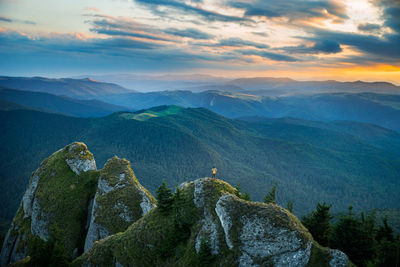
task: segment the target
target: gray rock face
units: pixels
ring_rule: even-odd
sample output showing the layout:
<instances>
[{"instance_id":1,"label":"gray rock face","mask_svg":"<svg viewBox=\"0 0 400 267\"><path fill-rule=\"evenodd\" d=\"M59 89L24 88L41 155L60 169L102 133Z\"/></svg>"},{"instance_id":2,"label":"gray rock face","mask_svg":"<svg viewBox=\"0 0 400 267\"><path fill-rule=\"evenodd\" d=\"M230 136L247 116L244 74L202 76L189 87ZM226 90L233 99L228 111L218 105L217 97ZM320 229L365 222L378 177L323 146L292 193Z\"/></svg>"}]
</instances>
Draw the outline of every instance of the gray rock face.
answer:
<instances>
[{"instance_id":1,"label":"gray rock face","mask_svg":"<svg viewBox=\"0 0 400 267\"><path fill-rule=\"evenodd\" d=\"M85 241L84 250L85 252L90 249L95 241L100 240L106 237L110 234L109 230L105 227L95 222L97 209L98 209L98 204L96 200L98 194L104 194L105 192L103 189L106 189L106 192L108 192L112 190L108 190L109 188L108 183L105 187L105 184L108 182L101 180L103 179L99 178L98 185L98 190L96 193L93 203L90 218L90 222L89 227Z\"/></svg>"},{"instance_id":2,"label":"gray rock face","mask_svg":"<svg viewBox=\"0 0 400 267\"><path fill-rule=\"evenodd\" d=\"M117 202L114 207L115 209L119 209L123 211L119 214L120 217L127 222L132 222L133 220L132 215L129 209L126 205L121 202Z\"/></svg>"},{"instance_id":3,"label":"gray rock face","mask_svg":"<svg viewBox=\"0 0 400 267\"><path fill-rule=\"evenodd\" d=\"M37 172L35 172L32 177L28 187L27 190L26 190L22 200L22 204L24 212L24 218L27 218L31 216L32 214L32 208L34 196L36 191L39 180L39 176L38 176Z\"/></svg>"},{"instance_id":4,"label":"gray rock face","mask_svg":"<svg viewBox=\"0 0 400 267\"><path fill-rule=\"evenodd\" d=\"M202 221L202 225L201 229L196 238L195 248L197 252L198 252L200 248L201 240L204 236L209 242L209 244L211 249L211 253L214 255L218 254L219 250L219 245L218 234L217 225L209 210L208 209L204 209L204 218Z\"/></svg>"},{"instance_id":5,"label":"gray rock face","mask_svg":"<svg viewBox=\"0 0 400 267\"><path fill-rule=\"evenodd\" d=\"M225 195L220 198L216 204L215 211L220 221L221 225L223 229L224 230L226 243L229 249L233 249L233 245L230 239L229 233L230 229L232 226L232 220L228 212L227 207L229 206L229 202L231 198L231 196L229 195Z\"/></svg>"},{"instance_id":6,"label":"gray rock face","mask_svg":"<svg viewBox=\"0 0 400 267\"><path fill-rule=\"evenodd\" d=\"M115 157L107 161L99 177L98 184L91 211L89 227L85 242L84 251L88 250L92 247L94 242L115 233L110 230L116 231L114 227L110 226L107 222L101 221L100 217L104 218L104 214L100 214L106 210L113 210L113 213L126 223L119 226L119 231L125 231L124 225L128 226L138 219L138 209L140 205L142 217L156 205L151 200L146 191L135 178L128 161ZM139 200L137 203L132 201L132 197ZM111 221L115 219L108 217Z\"/></svg>"},{"instance_id":7,"label":"gray rock face","mask_svg":"<svg viewBox=\"0 0 400 267\"><path fill-rule=\"evenodd\" d=\"M66 158L66 162L73 172L77 174L79 176L81 172L85 172L91 170L96 170L96 164L94 158L90 156L88 156L90 152L89 152L83 144L79 143L74 143L68 146L69 153L70 152L72 152L72 157ZM81 150L78 154L74 151L78 149L83 149L78 146L84 146L85 149Z\"/></svg>"},{"instance_id":8,"label":"gray rock face","mask_svg":"<svg viewBox=\"0 0 400 267\"><path fill-rule=\"evenodd\" d=\"M205 206L204 205L204 196L205 198L203 191L204 184L203 183L203 179L198 179L194 181L194 203L197 208Z\"/></svg>"},{"instance_id":9,"label":"gray rock face","mask_svg":"<svg viewBox=\"0 0 400 267\"><path fill-rule=\"evenodd\" d=\"M218 254L219 250L219 243L218 236L217 223L212 215L210 207L207 206L205 201L204 186L204 182L208 180L204 179L198 179L194 181L194 196L193 200L196 207L203 209L203 218L201 221L201 228L196 238L195 248L197 252L199 251L202 238L205 238L209 243L211 249L211 253L214 255ZM188 186L188 183L183 183L184 187Z\"/></svg>"},{"instance_id":10,"label":"gray rock face","mask_svg":"<svg viewBox=\"0 0 400 267\"><path fill-rule=\"evenodd\" d=\"M49 220L48 218L49 216L43 212L42 213L39 203L39 199L35 198L32 209L31 226L31 233L40 237L42 240L46 241L50 238L48 227Z\"/></svg>"},{"instance_id":11,"label":"gray rock face","mask_svg":"<svg viewBox=\"0 0 400 267\"><path fill-rule=\"evenodd\" d=\"M138 190L142 198L142 200L140 204L140 206L142 210L142 216L143 216L148 212L155 207L156 207L156 204L152 203L150 199L146 193L143 187L139 184L139 190Z\"/></svg>"},{"instance_id":12,"label":"gray rock face","mask_svg":"<svg viewBox=\"0 0 400 267\"><path fill-rule=\"evenodd\" d=\"M275 224L266 216L261 216L258 212L251 215L242 215L240 219L240 225L234 225L232 218L235 212L233 205L236 200L232 195L224 195L217 201L215 210L220 220L221 226L223 227L227 246L232 250L235 246L242 253L238 260L240 266L260 266L254 262L261 262L265 260L269 260L276 266L306 266L310 257L312 244L310 240L306 245L303 240L298 236L298 232ZM241 225L238 243L234 245L230 236L230 229L235 226L237 230Z\"/></svg>"},{"instance_id":13,"label":"gray rock face","mask_svg":"<svg viewBox=\"0 0 400 267\"><path fill-rule=\"evenodd\" d=\"M19 228L12 223L9 230L6 235L5 238L2 248L0 256L0 266L5 266L9 263L10 263L23 259L27 254L27 247L23 247L22 251L18 251L17 249L19 245L20 242L25 240L25 236L24 234L20 235L11 235L11 231L15 231Z\"/></svg>"},{"instance_id":14,"label":"gray rock face","mask_svg":"<svg viewBox=\"0 0 400 267\"><path fill-rule=\"evenodd\" d=\"M332 258L329 263L330 266L333 267L346 267L349 261L347 255L341 251L333 249L330 250L332 257Z\"/></svg>"}]
</instances>

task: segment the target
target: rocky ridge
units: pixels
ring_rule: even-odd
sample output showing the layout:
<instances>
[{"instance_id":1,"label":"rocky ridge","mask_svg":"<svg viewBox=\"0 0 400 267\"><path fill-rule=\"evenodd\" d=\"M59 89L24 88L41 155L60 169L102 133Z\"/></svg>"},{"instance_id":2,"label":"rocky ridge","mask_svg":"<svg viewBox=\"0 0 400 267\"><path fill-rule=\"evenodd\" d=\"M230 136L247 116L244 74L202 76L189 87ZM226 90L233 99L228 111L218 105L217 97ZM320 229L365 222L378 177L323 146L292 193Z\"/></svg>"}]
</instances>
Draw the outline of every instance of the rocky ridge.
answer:
<instances>
[{"instance_id":1,"label":"rocky ridge","mask_svg":"<svg viewBox=\"0 0 400 267\"><path fill-rule=\"evenodd\" d=\"M104 167L100 172L96 194L94 199L90 216L90 223L85 241L84 251L87 251L92 246L95 241L102 239L112 234L123 231L135 221L144 215L155 206L155 200L151 194L140 185L131 168L129 161L120 158L115 157L107 161Z\"/></svg>"},{"instance_id":2,"label":"rocky ridge","mask_svg":"<svg viewBox=\"0 0 400 267\"><path fill-rule=\"evenodd\" d=\"M124 232L114 235L100 241L84 254L72 263L76 266L201 266L198 258L201 242L206 241L214 258L213 266L347 266L352 265L345 254L337 250L322 247L315 242L307 230L294 215L277 205L252 202L243 200L235 196L235 189L228 184L220 180L208 178L202 178L179 186L180 194L184 198L180 202L181 209L174 210L168 215L162 214L158 209L154 209L136 222ZM176 216L182 216L181 221L187 224L188 233L185 238L177 240L174 236L179 235Z\"/></svg>"},{"instance_id":3,"label":"rocky ridge","mask_svg":"<svg viewBox=\"0 0 400 267\"><path fill-rule=\"evenodd\" d=\"M62 250L62 258L76 266L202 266L202 249L206 243L212 257L212 266L352 266L344 252L322 247L314 241L307 230L294 215L277 205L246 201L237 197L237 190L219 179L204 178L181 184L174 195L171 209L166 213L157 208L155 199L139 182L133 172L129 161L116 157L109 159L101 170L97 170L93 156L87 149L85 144L75 142L56 152L43 162L33 174L19 208L5 239L1 253L0 267L15 262L22 266L42 264L46 257L51 258Z\"/></svg>"},{"instance_id":4,"label":"rocky ridge","mask_svg":"<svg viewBox=\"0 0 400 267\"><path fill-rule=\"evenodd\" d=\"M0 257L0 267L26 258L34 260L37 256L55 253L55 248L61 248L63 257L70 261L78 256L91 247L92 243L109 235L126 230L129 225L138 219L155 206L155 200L148 191L141 186L135 176L128 161L115 157L109 160L101 170L97 170L94 158L84 143L75 142L61 149L42 162L39 168L33 173L20 205L4 241Z\"/></svg>"}]
</instances>

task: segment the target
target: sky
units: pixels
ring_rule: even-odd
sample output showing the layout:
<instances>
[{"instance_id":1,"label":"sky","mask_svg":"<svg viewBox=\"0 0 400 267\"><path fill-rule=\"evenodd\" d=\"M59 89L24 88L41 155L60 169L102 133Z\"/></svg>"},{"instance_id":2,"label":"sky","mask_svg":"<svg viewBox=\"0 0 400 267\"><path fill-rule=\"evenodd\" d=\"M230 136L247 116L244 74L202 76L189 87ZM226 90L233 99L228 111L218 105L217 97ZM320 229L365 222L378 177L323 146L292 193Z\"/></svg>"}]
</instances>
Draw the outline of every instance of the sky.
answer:
<instances>
[{"instance_id":1,"label":"sky","mask_svg":"<svg viewBox=\"0 0 400 267\"><path fill-rule=\"evenodd\" d=\"M400 0L215 0L4 0L0 0L0 75L63 77L80 75L119 74L158 74L177 73L182 74L197 73L228 77L288 77L300 80L324 80L333 79L345 81L363 80L368 81L388 81L400 85Z\"/></svg>"}]
</instances>

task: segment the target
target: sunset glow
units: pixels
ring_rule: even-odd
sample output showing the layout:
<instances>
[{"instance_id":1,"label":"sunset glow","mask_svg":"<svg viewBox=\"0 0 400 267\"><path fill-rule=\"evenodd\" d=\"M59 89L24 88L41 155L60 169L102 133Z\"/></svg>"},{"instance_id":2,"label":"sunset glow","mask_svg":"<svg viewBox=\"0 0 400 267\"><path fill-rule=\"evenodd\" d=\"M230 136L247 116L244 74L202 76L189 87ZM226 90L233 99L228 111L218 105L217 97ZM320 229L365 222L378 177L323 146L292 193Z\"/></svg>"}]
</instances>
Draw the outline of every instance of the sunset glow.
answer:
<instances>
[{"instance_id":1,"label":"sunset glow","mask_svg":"<svg viewBox=\"0 0 400 267\"><path fill-rule=\"evenodd\" d=\"M261 0L239 1L225 1L135 0L69 1L23 0L13 1L0 1L0 70L3 75L26 75L61 76L82 74L131 73L200 73L230 76L244 75L249 77L256 76L289 77L302 80L319 79L386 81L400 84L400 2L395 0L370 1L366 0L288 1L265 1Z\"/></svg>"}]
</instances>

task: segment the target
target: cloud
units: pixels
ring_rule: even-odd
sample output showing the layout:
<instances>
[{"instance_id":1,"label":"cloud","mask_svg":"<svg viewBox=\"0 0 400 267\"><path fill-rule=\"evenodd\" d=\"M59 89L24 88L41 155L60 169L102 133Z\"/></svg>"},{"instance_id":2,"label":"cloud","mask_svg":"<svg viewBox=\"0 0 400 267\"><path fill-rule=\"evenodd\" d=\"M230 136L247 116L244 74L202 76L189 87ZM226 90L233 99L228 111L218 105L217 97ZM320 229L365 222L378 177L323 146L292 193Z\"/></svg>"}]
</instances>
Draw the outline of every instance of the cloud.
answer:
<instances>
[{"instance_id":1,"label":"cloud","mask_svg":"<svg viewBox=\"0 0 400 267\"><path fill-rule=\"evenodd\" d=\"M10 20L12 19L6 17L0 16L0 21L9 22L13 22L13 20Z\"/></svg>"},{"instance_id":2,"label":"cloud","mask_svg":"<svg viewBox=\"0 0 400 267\"><path fill-rule=\"evenodd\" d=\"M0 21L11 23L21 23L25 24L36 25L36 22L28 20L22 20L7 18L9 17L0 16Z\"/></svg>"},{"instance_id":3,"label":"cloud","mask_svg":"<svg viewBox=\"0 0 400 267\"><path fill-rule=\"evenodd\" d=\"M390 28L394 31L400 34L400 1L396 0L378 0L374 2L374 3L383 10L383 14L382 18L385 20L384 25Z\"/></svg>"},{"instance_id":4,"label":"cloud","mask_svg":"<svg viewBox=\"0 0 400 267\"><path fill-rule=\"evenodd\" d=\"M259 57L265 58L276 61L279 61L294 62L299 60L295 58L287 55L261 50L251 49L247 49L249 50L235 50L235 51L240 53L243 55L252 55L261 56Z\"/></svg>"},{"instance_id":5,"label":"cloud","mask_svg":"<svg viewBox=\"0 0 400 267\"><path fill-rule=\"evenodd\" d=\"M278 50L282 50L288 52L288 53L303 54L332 54L342 52L342 48L341 48L339 43L333 40L318 40L311 46L307 46L303 44L296 46L278 48Z\"/></svg>"},{"instance_id":6,"label":"cloud","mask_svg":"<svg viewBox=\"0 0 400 267\"><path fill-rule=\"evenodd\" d=\"M95 7L87 7L83 9L86 11L100 12L101 10L99 8Z\"/></svg>"},{"instance_id":7,"label":"cloud","mask_svg":"<svg viewBox=\"0 0 400 267\"><path fill-rule=\"evenodd\" d=\"M91 31L94 32L111 36L125 36L143 38L152 40L165 41L169 41L171 40L161 37L152 35L141 33L126 31L118 30L106 29L96 28L92 28Z\"/></svg>"},{"instance_id":8,"label":"cloud","mask_svg":"<svg viewBox=\"0 0 400 267\"><path fill-rule=\"evenodd\" d=\"M245 17L253 17L255 16L269 18L286 18L290 21L307 21L315 18L332 19L339 21L348 18L345 7L342 3L336 0L300 0L296 1L288 0L278 0L280 1L270 0L236 1L231 0L228 3L233 7L245 10Z\"/></svg>"},{"instance_id":9,"label":"cloud","mask_svg":"<svg viewBox=\"0 0 400 267\"><path fill-rule=\"evenodd\" d=\"M236 48L251 47L262 49L270 48L268 44L266 44L260 43L242 39L241 38L233 37L234 38L229 38L218 40L218 42L195 42L191 43L192 45L208 47L220 48L225 46L232 47Z\"/></svg>"},{"instance_id":10,"label":"cloud","mask_svg":"<svg viewBox=\"0 0 400 267\"><path fill-rule=\"evenodd\" d=\"M343 32L337 32L321 30L315 30L315 34L317 39L324 40L333 40L340 44L351 46L361 52L368 53L368 54L381 56L381 62L389 59L395 59L400 60L400 35L396 34L386 34L382 38L372 35L366 35L353 33Z\"/></svg>"},{"instance_id":11,"label":"cloud","mask_svg":"<svg viewBox=\"0 0 400 267\"><path fill-rule=\"evenodd\" d=\"M129 37L134 37L147 39L155 41L173 41L173 39L166 36L159 30L152 27L148 25L142 24L130 19L124 18L116 18L109 16L96 15L94 20L88 21L92 26L89 31L110 36Z\"/></svg>"},{"instance_id":12,"label":"cloud","mask_svg":"<svg viewBox=\"0 0 400 267\"><path fill-rule=\"evenodd\" d=\"M238 47L249 46L262 49L267 48L269 48L270 47L266 44L259 43L250 41L244 40L240 38L227 38L229 39L224 39L220 40L219 45L226 46Z\"/></svg>"},{"instance_id":13,"label":"cloud","mask_svg":"<svg viewBox=\"0 0 400 267\"><path fill-rule=\"evenodd\" d=\"M182 37L186 37L194 39L211 39L215 37L212 35L196 29L194 28L179 29L173 28L168 28L163 31L168 34Z\"/></svg>"},{"instance_id":14,"label":"cloud","mask_svg":"<svg viewBox=\"0 0 400 267\"><path fill-rule=\"evenodd\" d=\"M377 24L365 23L363 24L359 24L357 28L358 28L359 31L369 32L373 32L378 31L381 29L381 26Z\"/></svg>"},{"instance_id":15,"label":"cloud","mask_svg":"<svg viewBox=\"0 0 400 267\"><path fill-rule=\"evenodd\" d=\"M264 37L268 37L269 36L268 33L264 32L252 32L252 34L253 34Z\"/></svg>"},{"instance_id":16,"label":"cloud","mask_svg":"<svg viewBox=\"0 0 400 267\"><path fill-rule=\"evenodd\" d=\"M184 12L186 14L190 14L194 15L199 16L208 21L236 22L242 22L249 21L248 19L240 17L221 14L213 11L207 10L202 8L197 5L191 5L187 4L183 1L177 0L133 0L137 3L148 6L154 11L157 11L159 6L163 6ZM202 1L195 1L197 4Z\"/></svg>"}]
</instances>

